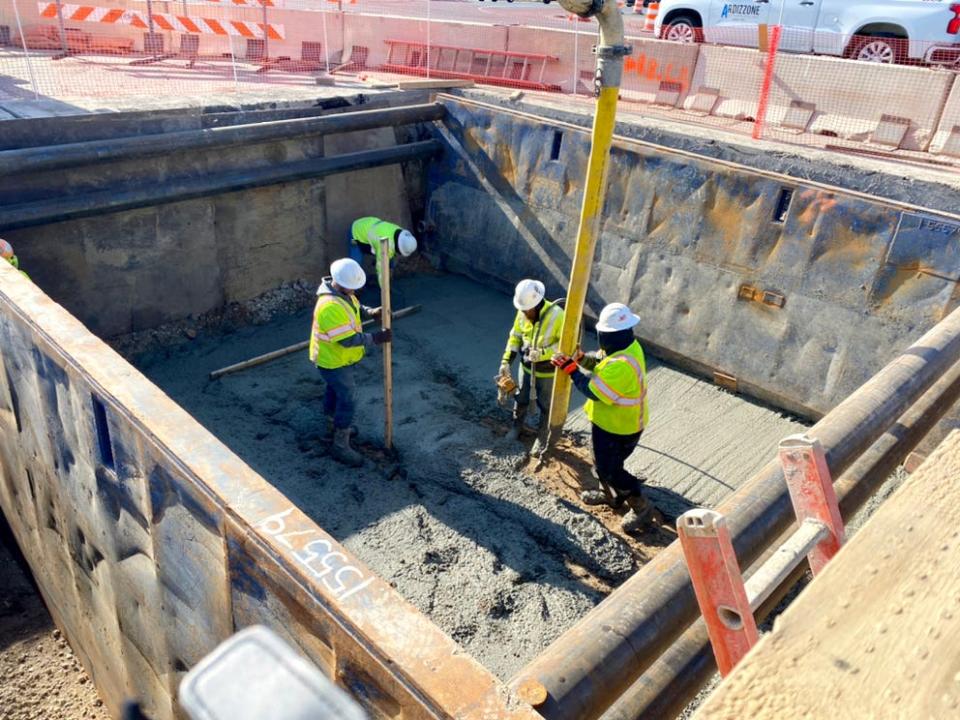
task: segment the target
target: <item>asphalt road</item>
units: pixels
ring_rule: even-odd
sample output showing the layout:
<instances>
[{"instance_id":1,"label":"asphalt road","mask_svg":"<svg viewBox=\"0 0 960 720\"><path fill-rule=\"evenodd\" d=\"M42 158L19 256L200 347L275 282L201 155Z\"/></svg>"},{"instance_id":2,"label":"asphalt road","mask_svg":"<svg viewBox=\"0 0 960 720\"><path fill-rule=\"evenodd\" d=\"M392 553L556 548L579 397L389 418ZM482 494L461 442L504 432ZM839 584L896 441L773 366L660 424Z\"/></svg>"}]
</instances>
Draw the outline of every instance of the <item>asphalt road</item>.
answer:
<instances>
[{"instance_id":1,"label":"asphalt road","mask_svg":"<svg viewBox=\"0 0 960 720\"><path fill-rule=\"evenodd\" d=\"M487 24L537 26L555 26L570 23L569 16L556 1L548 5L538 2L519 2L509 3L503 0L497 2L473 0L358 0L354 3L343 0L344 11L418 18L426 18L429 14L432 19L455 20ZM628 34L635 34L642 31L646 17L625 8L623 12Z\"/></svg>"}]
</instances>

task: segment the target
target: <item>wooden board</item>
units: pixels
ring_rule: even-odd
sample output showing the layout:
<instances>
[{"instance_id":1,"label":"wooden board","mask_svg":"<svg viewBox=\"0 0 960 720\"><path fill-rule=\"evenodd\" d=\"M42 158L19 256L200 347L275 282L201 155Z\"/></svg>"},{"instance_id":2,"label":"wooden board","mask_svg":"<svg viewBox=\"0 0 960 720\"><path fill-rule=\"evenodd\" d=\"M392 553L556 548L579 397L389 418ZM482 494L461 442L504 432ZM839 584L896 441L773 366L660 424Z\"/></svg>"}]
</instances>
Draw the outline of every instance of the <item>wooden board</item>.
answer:
<instances>
[{"instance_id":1,"label":"wooden board","mask_svg":"<svg viewBox=\"0 0 960 720\"><path fill-rule=\"evenodd\" d=\"M392 342L382 345L384 364L384 395L385 417L385 446L388 450L393 448L393 385L392 362ZM384 330L392 329L392 308L390 282L390 276L391 272L389 250L390 244L388 238L382 238L380 245L380 257L382 270L380 279L381 285L381 323Z\"/></svg>"},{"instance_id":2,"label":"wooden board","mask_svg":"<svg viewBox=\"0 0 960 720\"><path fill-rule=\"evenodd\" d=\"M960 431L954 431L893 497L889 499L775 624L774 631L763 639L695 715L695 720L810 718L907 718L914 719L960 717Z\"/></svg>"}]
</instances>

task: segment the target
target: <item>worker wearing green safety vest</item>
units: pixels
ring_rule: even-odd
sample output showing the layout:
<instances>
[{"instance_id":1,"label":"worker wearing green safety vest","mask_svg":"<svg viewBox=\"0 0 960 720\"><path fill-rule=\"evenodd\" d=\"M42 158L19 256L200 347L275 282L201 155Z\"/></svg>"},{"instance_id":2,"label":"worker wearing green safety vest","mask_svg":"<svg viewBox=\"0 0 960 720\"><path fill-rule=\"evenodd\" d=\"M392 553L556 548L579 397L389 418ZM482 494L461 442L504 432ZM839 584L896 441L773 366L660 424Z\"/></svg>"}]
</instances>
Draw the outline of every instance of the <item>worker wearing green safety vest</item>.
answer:
<instances>
[{"instance_id":1,"label":"worker wearing green safety vest","mask_svg":"<svg viewBox=\"0 0 960 720\"><path fill-rule=\"evenodd\" d=\"M641 320L623 304L615 303L604 307L597 324L600 352L588 354L578 353L576 359L557 353L552 361L561 371L570 375L575 386L586 397L585 412L591 423L594 467L599 487L585 487L580 497L588 505L608 504L616 508L626 504L629 508L620 525L626 532L638 532L653 515L654 509L641 491L645 478L635 476L626 470L625 463L637 446L649 419L645 357L641 345L635 338L633 329ZM593 371L589 375L582 370Z\"/></svg>"},{"instance_id":2,"label":"worker wearing green safety vest","mask_svg":"<svg viewBox=\"0 0 960 720\"><path fill-rule=\"evenodd\" d=\"M16 269L20 270L21 275L22 275L29 280L30 279L26 272L20 269L19 261L11 244L5 240L0 239L0 258L5 260Z\"/></svg>"},{"instance_id":3,"label":"worker wearing green safety vest","mask_svg":"<svg viewBox=\"0 0 960 720\"><path fill-rule=\"evenodd\" d=\"M559 346L560 333L563 324L564 312L561 305L545 300L545 285L538 280L524 279L516 287L513 303L517 311L502 358L499 377L510 377L512 361L519 355L521 372L519 386L515 394L511 439L517 439L523 434L542 433L547 428L550 399L555 371L550 361ZM539 421L536 429L526 427L524 421L529 409L533 393L539 412Z\"/></svg>"},{"instance_id":4,"label":"worker wearing green safety vest","mask_svg":"<svg viewBox=\"0 0 960 720\"><path fill-rule=\"evenodd\" d=\"M356 467L362 464L362 458L350 445L351 426L355 405L354 400L355 380L352 367L364 357L368 348L392 341L391 331L386 329L372 334L362 332L362 313L377 319L380 315L380 308L369 308L360 304L355 293L365 285L366 277L361 267L353 259L336 260L331 267L331 276L324 279L317 292L318 297L314 311L309 348L309 359L318 368L325 382L324 410L332 439L331 454L345 464Z\"/></svg>"},{"instance_id":5,"label":"worker wearing green safety vest","mask_svg":"<svg viewBox=\"0 0 960 720\"><path fill-rule=\"evenodd\" d=\"M362 265L362 245L368 246L375 257L377 278L380 285L382 276L381 243L385 239L389 244L389 256L391 263L398 249L403 257L407 257L417 250L417 240L410 232L395 224L375 217L364 217L356 220L351 227L350 257Z\"/></svg>"}]
</instances>

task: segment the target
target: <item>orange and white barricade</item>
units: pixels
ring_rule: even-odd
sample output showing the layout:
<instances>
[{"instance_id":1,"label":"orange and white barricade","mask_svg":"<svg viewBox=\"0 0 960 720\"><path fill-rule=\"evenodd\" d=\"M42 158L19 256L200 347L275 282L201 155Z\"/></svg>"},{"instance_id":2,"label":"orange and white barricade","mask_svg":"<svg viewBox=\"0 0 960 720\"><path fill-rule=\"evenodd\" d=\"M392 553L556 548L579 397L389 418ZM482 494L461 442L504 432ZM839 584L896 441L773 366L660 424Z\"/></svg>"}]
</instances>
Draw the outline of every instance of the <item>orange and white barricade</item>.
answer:
<instances>
[{"instance_id":1,"label":"orange and white barricade","mask_svg":"<svg viewBox=\"0 0 960 720\"><path fill-rule=\"evenodd\" d=\"M150 16L157 30L186 33L241 37L253 39L266 37L270 39L281 40L285 37L284 25L271 23L267 24L257 22L181 16L165 13L152 13ZM119 8L107 8L77 4L63 3L61 8L64 21L83 22L118 25L129 25L145 30L149 29L148 16L146 12ZM57 2L39 1L40 18L53 19L57 18Z\"/></svg>"}]
</instances>

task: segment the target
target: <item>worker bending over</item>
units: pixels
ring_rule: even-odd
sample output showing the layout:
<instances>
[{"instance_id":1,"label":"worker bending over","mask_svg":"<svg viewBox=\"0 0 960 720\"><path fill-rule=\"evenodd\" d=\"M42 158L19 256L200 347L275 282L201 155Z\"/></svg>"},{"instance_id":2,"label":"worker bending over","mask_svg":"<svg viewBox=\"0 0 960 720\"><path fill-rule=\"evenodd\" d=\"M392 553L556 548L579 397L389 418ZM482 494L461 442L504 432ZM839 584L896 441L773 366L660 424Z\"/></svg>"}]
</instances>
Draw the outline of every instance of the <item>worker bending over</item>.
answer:
<instances>
[{"instance_id":1,"label":"worker bending over","mask_svg":"<svg viewBox=\"0 0 960 720\"><path fill-rule=\"evenodd\" d=\"M510 378L512 361L519 355L521 372L519 387L516 393L513 415L513 428L510 433L511 439L517 439L522 434L535 434L545 430L549 419L549 405L555 371L550 360L557 351L565 312L558 304L545 300L545 287L542 282L525 278L516 287L513 303L518 312L508 337L498 377ZM529 409L533 393L539 412L537 429L526 428L524 421Z\"/></svg>"},{"instance_id":2,"label":"worker bending over","mask_svg":"<svg viewBox=\"0 0 960 720\"><path fill-rule=\"evenodd\" d=\"M417 242L413 234L397 225L374 217L365 217L357 220L353 223L351 231L350 257L362 265L362 252L361 245L367 245L375 256L378 284L382 286L381 249L381 241L386 240L389 244L389 257L392 263L398 248L402 256L407 257L413 254L417 248Z\"/></svg>"},{"instance_id":3,"label":"worker bending over","mask_svg":"<svg viewBox=\"0 0 960 720\"><path fill-rule=\"evenodd\" d=\"M625 532L638 532L650 517L654 509L642 492L643 479L635 477L625 469L625 463L636 447L649 419L644 352L632 332L640 319L626 305L615 303L606 306L601 312L597 326L600 348L600 353L586 355L578 353L576 360L557 352L552 361L561 371L570 375L575 386L587 399L584 410L592 425L592 445L595 470L601 489L585 489L580 498L588 505L608 504L616 508L626 503L629 509L620 524ZM592 370L592 375L585 374L581 369Z\"/></svg>"},{"instance_id":4,"label":"worker bending over","mask_svg":"<svg viewBox=\"0 0 960 720\"><path fill-rule=\"evenodd\" d=\"M361 465L364 459L350 445L351 425L354 413L354 399L355 381L353 366L361 360L370 347L392 341L392 333L388 328L372 334L363 332L361 314L377 319L380 315L380 308L371 308L361 305L355 293L366 284L366 276L359 264L352 259L344 258L335 261L331 266L331 277L324 278L318 290L309 349L310 360L317 366L326 384L324 410L333 439L332 456L353 468Z\"/></svg>"},{"instance_id":5,"label":"worker bending over","mask_svg":"<svg viewBox=\"0 0 960 720\"><path fill-rule=\"evenodd\" d=\"M11 244L5 240L0 239L0 257L8 262L15 268L19 270L23 276L29 279L29 277L26 272L20 269L18 259Z\"/></svg>"}]
</instances>

